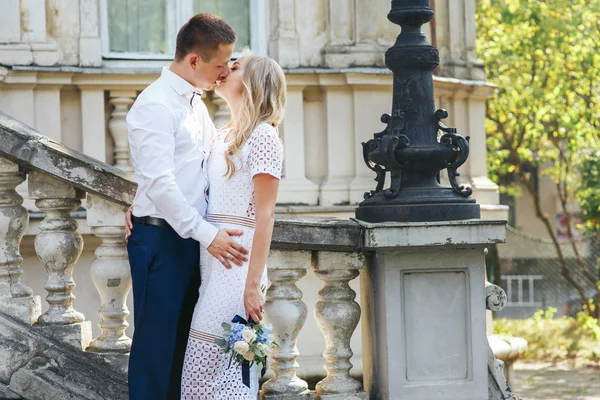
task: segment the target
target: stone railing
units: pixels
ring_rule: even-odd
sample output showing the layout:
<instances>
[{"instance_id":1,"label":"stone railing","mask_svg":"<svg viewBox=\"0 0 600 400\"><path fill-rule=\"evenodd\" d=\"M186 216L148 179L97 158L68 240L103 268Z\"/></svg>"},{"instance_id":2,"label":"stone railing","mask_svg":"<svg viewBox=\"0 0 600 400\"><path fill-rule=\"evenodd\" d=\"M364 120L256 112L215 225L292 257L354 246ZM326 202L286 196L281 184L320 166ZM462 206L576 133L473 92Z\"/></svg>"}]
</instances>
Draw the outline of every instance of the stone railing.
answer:
<instances>
[{"instance_id":1,"label":"stone railing","mask_svg":"<svg viewBox=\"0 0 600 400\"><path fill-rule=\"evenodd\" d=\"M123 212L132 201L136 186L127 173L64 147L4 114L0 115L0 312L11 319L2 320L2 334L8 346L0 346L1 382L7 386L5 396L9 398L126 398L126 380L123 372L131 342L124 332L128 325L126 318L129 313L125 301L131 287L124 236ZM88 225L101 242L96 251L96 258L90 267L92 279L101 297L99 308L101 335L92 339L91 322L73 307L75 283L73 273L84 245L77 223L70 213L80 207L83 199L86 199ZM35 251L47 273L45 285L47 305L42 309L40 297L22 283L20 244L29 223L28 211L22 206L23 199L15 188L27 179L28 196L44 214L34 241ZM92 356L93 352L111 354L108 358ZM82 358L81 353L85 349L91 356Z\"/></svg>"},{"instance_id":2,"label":"stone railing","mask_svg":"<svg viewBox=\"0 0 600 400\"><path fill-rule=\"evenodd\" d=\"M383 112L389 111L392 100L392 73L386 68L291 68L286 71L288 112L279 132L284 143L284 172L279 189L278 202L299 211L348 217L354 214L341 205L362 202L364 192L373 189L373 172L365 167L360 145L385 127L379 118ZM132 171L127 139L126 115L140 93L159 76L163 62L123 63L116 62L99 68L24 66L0 67L0 90L2 98L2 111L39 130L57 142L126 171ZM460 183L470 185L478 202L482 205L482 219L503 219L506 212L498 203L498 188L487 177L485 155L485 102L495 91L494 85L478 80L462 80L435 76L434 81L435 101L438 106L449 110L450 114L446 124L457 128L459 133L470 137L471 155L461 169ZM202 98L215 124L220 127L227 123L230 117L227 104L213 92L204 92ZM26 195L25 204L32 207Z\"/></svg>"},{"instance_id":3,"label":"stone railing","mask_svg":"<svg viewBox=\"0 0 600 400\"><path fill-rule=\"evenodd\" d=\"M39 398L39 391L52 389L54 398L126 398L125 363L132 340L125 334L129 312L125 303L131 286L124 236L123 213L132 201L136 186L130 173L65 148L5 114L0 114L0 335L8 337L9 346L0 345L0 362L0 394L17 398ZM458 350L449 350L452 359L447 368L462 367L469 371L461 391L480 391L487 386L483 340L485 336L483 278L483 247L503 240L504 225L500 222L462 221L433 225L425 223L371 225L349 220L338 220L278 218L275 225L268 272L271 284L267 293L267 318L272 323L279 346L273 353L270 379L262 385L261 396L265 399L358 399L375 398L389 389L392 399L394 368L415 368L412 350L395 365L389 364L382 351L396 352L398 343L389 343L380 319L386 303L398 305L397 291L381 292L390 279L401 279L403 290L418 295L419 299L402 304L402 310L410 316L409 323L420 322L415 313L421 306L433 310L432 316L441 315L437 310L449 299L426 294L423 290L440 290L446 296L457 296L445 319L463 321L451 330L458 336L452 340L460 345ZM323 282L313 313L325 341L323 353L326 376L310 391L307 382L297 377L298 363L297 339L309 312L297 283L310 271ZM87 224L100 241L90 268L91 277L100 297L99 313L101 333L92 339L90 321L73 307L75 288L73 273L84 244L71 212L79 208L85 198ZM47 271L46 290L47 310L42 313L40 297L22 283L20 246L29 218L16 189L26 178L30 197L45 215L35 238L35 251ZM360 275L361 279L361 302L363 306L363 361L364 385L350 375L352 351L349 341L361 318L361 309L349 284ZM403 343L414 349L421 332L427 332L427 340L442 340L440 322L434 319L423 325L411 327L394 311L387 324L396 324L400 332L413 332ZM438 355L430 352L418 356L417 381L406 385L408 395L427 389L431 380L444 376L437 367L430 377L427 365L435 365ZM445 250L459 262L449 265L445 260ZM453 389L442 382L439 393L450 393ZM114 382L109 393L104 389L106 380ZM425 284L429 276L440 288ZM414 264L423 253L424 265ZM452 382L463 379L449 372ZM466 345L460 335L468 337Z\"/></svg>"},{"instance_id":4,"label":"stone railing","mask_svg":"<svg viewBox=\"0 0 600 400\"><path fill-rule=\"evenodd\" d=\"M136 186L130 174L66 148L6 115L0 114L0 231L0 250L4 259L0 266L0 311L24 324L47 339L61 343L74 350L104 354L110 359L116 355L128 353L132 340L125 334L129 312L126 301L131 285L124 234L123 213L132 201ZM314 397L307 384L296 376L297 362L296 339L307 317L307 308L296 284L310 269L324 282L315 311L315 317L326 341L324 354L327 377L316 386L316 396L354 392L360 399L365 397L361 383L350 376L352 350L349 343L360 317L360 306L354 301L356 294L348 285L365 265L364 256L356 251L359 245L360 235L358 224L351 222L332 222L280 221L276 224L272 251L269 261L269 276L271 283L267 296L267 312L279 344L273 355L272 376L263 386L262 396L279 399L284 395ZM86 221L92 233L101 239L89 271L100 298L99 313L101 334L92 339L91 322L73 307L76 292L73 272L84 245L76 220L70 214L86 200ZM35 238L35 251L47 272L46 289L46 311L42 312L40 296L22 283L20 245L29 221L28 213L16 188L27 179L28 195L45 215ZM36 397L17 377L25 361L11 365L1 365L6 371L1 380L14 392L25 398Z\"/></svg>"}]
</instances>

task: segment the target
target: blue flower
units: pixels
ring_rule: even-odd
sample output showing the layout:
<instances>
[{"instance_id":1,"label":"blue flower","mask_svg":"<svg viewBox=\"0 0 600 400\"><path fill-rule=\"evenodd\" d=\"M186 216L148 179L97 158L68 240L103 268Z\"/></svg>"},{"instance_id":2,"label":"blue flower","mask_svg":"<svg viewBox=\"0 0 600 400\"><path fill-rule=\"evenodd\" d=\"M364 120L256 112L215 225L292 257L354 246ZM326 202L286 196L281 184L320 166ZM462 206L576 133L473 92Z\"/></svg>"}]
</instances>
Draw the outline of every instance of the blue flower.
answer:
<instances>
[{"instance_id":1,"label":"blue flower","mask_svg":"<svg viewBox=\"0 0 600 400\"><path fill-rule=\"evenodd\" d=\"M259 343L265 344L267 343L267 339L264 335L260 335L256 338L256 342Z\"/></svg>"},{"instance_id":2,"label":"blue flower","mask_svg":"<svg viewBox=\"0 0 600 400\"><path fill-rule=\"evenodd\" d=\"M233 323L235 324L232 324L229 338L229 342L232 347L236 342L241 341L243 340L242 333L242 332L245 328L246 327L242 324L238 323Z\"/></svg>"},{"instance_id":3,"label":"blue flower","mask_svg":"<svg viewBox=\"0 0 600 400\"><path fill-rule=\"evenodd\" d=\"M269 333L265 333L263 332L257 336L256 341L258 343L266 344L273 341L272 335Z\"/></svg>"}]
</instances>

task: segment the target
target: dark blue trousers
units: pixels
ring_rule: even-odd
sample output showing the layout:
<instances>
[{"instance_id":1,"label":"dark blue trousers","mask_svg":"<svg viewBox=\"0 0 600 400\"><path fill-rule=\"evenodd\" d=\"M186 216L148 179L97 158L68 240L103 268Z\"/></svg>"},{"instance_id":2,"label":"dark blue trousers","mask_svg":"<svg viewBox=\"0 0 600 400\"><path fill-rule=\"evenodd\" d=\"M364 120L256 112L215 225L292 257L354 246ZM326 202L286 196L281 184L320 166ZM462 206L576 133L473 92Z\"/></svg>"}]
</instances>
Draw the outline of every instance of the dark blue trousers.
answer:
<instances>
[{"instance_id":1,"label":"dark blue trousers","mask_svg":"<svg viewBox=\"0 0 600 400\"><path fill-rule=\"evenodd\" d=\"M192 239L183 239L172 229L136 223L127 245L132 278L134 310L134 333L129 362L129 399L134 400L168 400L180 398L181 373L193 312L198 296L198 289L200 284L199 267L199 243Z\"/></svg>"}]
</instances>

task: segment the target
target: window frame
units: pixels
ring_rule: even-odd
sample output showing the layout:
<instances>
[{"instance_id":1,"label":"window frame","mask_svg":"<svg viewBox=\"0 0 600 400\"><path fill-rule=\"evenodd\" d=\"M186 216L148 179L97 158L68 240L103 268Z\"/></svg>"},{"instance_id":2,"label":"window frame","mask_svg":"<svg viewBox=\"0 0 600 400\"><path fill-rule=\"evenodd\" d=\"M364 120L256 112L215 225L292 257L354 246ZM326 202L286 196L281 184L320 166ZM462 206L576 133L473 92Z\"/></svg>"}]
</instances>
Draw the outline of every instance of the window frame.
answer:
<instances>
[{"instance_id":1,"label":"window frame","mask_svg":"<svg viewBox=\"0 0 600 400\"><path fill-rule=\"evenodd\" d=\"M178 30L193 14L193 0L166 0L167 16L166 43L167 49L173 53L169 54L126 52L110 52L110 43L108 21L108 7L107 0L100 0L101 37L102 45L102 59L107 60L173 60L175 49L175 41ZM253 52L267 56L268 50L269 14L268 0L249 0L250 30L250 48ZM231 58L235 59L239 56L240 52L234 52Z\"/></svg>"}]
</instances>

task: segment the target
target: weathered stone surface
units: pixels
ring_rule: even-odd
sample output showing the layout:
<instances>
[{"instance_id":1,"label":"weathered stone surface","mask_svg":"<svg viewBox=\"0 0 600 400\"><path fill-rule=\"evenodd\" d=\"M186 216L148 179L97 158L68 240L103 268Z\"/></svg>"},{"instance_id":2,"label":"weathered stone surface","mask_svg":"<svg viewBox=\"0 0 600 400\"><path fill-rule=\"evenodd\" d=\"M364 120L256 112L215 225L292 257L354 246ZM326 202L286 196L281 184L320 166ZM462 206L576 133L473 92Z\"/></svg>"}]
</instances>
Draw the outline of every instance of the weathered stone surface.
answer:
<instances>
[{"instance_id":1,"label":"weathered stone surface","mask_svg":"<svg viewBox=\"0 0 600 400\"><path fill-rule=\"evenodd\" d=\"M367 225L366 241L369 245L382 245L382 250L377 249L372 257L368 257L369 265L361 277L361 290L363 321L363 368L365 387L373 398L408 400L417 399L440 400L451 398L462 399L483 399L487 397L488 385L485 334L484 248L489 239L503 240L504 224L492 222L487 226L480 221L458 221L453 223L419 224L395 224Z\"/></svg>"},{"instance_id":2,"label":"weathered stone surface","mask_svg":"<svg viewBox=\"0 0 600 400\"><path fill-rule=\"evenodd\" d=\"M18 165L0 157L0 300L0 310L26 323L32 324L39 317L41 310L39 296L34 296L32 289L22 283L21 278L23 271L21 267L22 257L19 250L21 242L29 222L27 210L22 206L23 199L14 188L25 180L25 175L20 169Z\"/></svg>"},{"instance_id":3,"label":"weathered stone surface","mask_svg":"<svg viewBox=\"0 0 600 400\"><path fill-rule=\"evenodd\" d=\"M128 353L131 345L131 339L125 335L125 330L129 325L125 318L130 314L126 304L126 299L132 285L125 240L123 207L92 195L88 200L88 207L87 220L93 234L101 238L102 243L95 251L96 258L90 266L92 279L101 299L99 313L101 320L99 325L102 330L101 335L90 344L88 351Z\"/></svg>"},{"instance_id":4,"label":"weathered stone surface","mask_svg":"<svg viewBox=\"0 0 600 400\"><path fill-rule=\"evenodd\" d=\"M45 325L35 324L32 328L47 337L66 344L77 350L83 350L87 348L92 338L91 321L85 321L66 325Z\"/></svg>"},{"instance_id":5,"label":"weathered stone surface","mask_svg":"<svg viewBox=\"0 0 600 400\"><path fill-rule=\"evenodd\" d=\"M41 313L41 300L40 296L30 296L32 297L9 298L0 300L0 311L8 314L28 324L32 324L37 320Z\"/></svg>"},{"instance_id":6,"label":"weathered stone surface","mask_svg":"<svg viewBox=\"0 0 600 400\"><path fill-rule=\"evenodd\" d=\"M365 391L361 393L347 394L326 394L318 395L320 394L315 395L315 400L368 400L369 396Z\"/></svg>"},{"instance_id":7,"label":"weathered stone surface","mask_svg":"<svg viewBox=\"0 0 600 400\"><path fill-rule=\"evenodd\" d=\"M506 221L487 221L475 219L471 220L465 220L442 222L392 222L373 224L356 220L364 230L364 249L406 248L410 247L415 248L447 246L457 246L461 247L482 246L505 242L506 237L505 230Z\"/></svg>"},{"instance_id":8,"label":"weathered stone surface","mask_svg":"<svg viewBox=\"0 0 600 400\"><path fill-rule=\"evenodd\" d=\"M361 229L358 223L348 220L327 220L322 218L312 217L293 218L287 216L276 219L272 240L272 248L277 249L295 249L318 250L351 251L359 249L362 244L362 238Z\"/></svg>"},{"instance_id":9,"label":"weathered stone surface","mask_svg":"<svg viewBox=\"0 0 600 400\"><path fill-rule=\"evenodd\" d=\"M315 306L314 313L320 329L326 341L326 347L323 353L327 374L326 378L317 383L315 398L321 400L343 400L352 398L363 399L369 397L362 389L361 383L350 376L350 370L353 366L350 360L353 354L350 344L350 340L359 321L361 312L359 304L355 300L356 293L349 287L348 283L359 275L359 269L366 267L364 254L356 253L336 253L323 251L317 253L312 266L314 274L326 284L318 293L319 300Z\"/></svg>"},{"instance_id":10,"label":"weathered stone surface","mask_svg":"<svg viewBox=\"0 0 600 400\"><path fill-rule=\"evenodd\" d=\"M311 264L311 253L307 251L296 251L272 250L269 259L268 277L271 282L266 298L265 309L268 321L273 327L274 337L280 346L273 349L271 368L274 372L274 376L263 384L261 394L263 399L287 398L292 399L305 399L308 392L309 394L307 382L297 377L296 372L298 365L296 358L299 354L297 347L297 337L305 322L307 314L306 304L302 300L302 293L295 283L304 276Z\"/></svg>"},{"instance_id":11,"label":"weathered stone surface","mask_svg":"<svg viewBox=\"0 0 600 400\"><path fill-rule=\"evenodd\" d=\"M518 400L512 392L508 384L504 374L504 363L501 361L496 359L493 352L488 345L488 396L489 400Z\"/></svg>"},{"instance_id":12,"label":"weathered stone surface","mask_svg":"<svg viewBox=\"0 0 600 400\"><path fill-rule=\"evenodd\" d=\"M260 391L259 396L260 400L313 400L314 396L312 392L307 390L302 393L296 394L266 394L262 391Z\"/></svg>"},{"instance_id":13,"label":"weathered stone surface","mask_svg":"<svg viewBox=\"0 0 600 400\"><path fill-rule=\"evenodd\" d=\"M486 292L486 309L493 311L501 311L505 306L507 302L507 296L504 290L500 287L496 285L486 282L485 288Z\"/></svg>"},{"instance_id":14,"label":"weathered stone surface","mask_svg":"<svg viewBox=\"0 0 600 400\"><path fill-rule=\"evenodd\" d=\"M0 113L0 133L2 137L0 144L0 155L28 169L34 169L45 173L55 178L68 183L86 192L92 193L123 205L131 204L135 195L136 185L131 174L122 171L78 152L69 149L57 143L42 135L32 128L1 112Z\"/></svg>"},{"instance_id":15,"label":"weathered stone surface","mask_svg":"<svg viewBox=\"0 0 600 400\"><path fill-rule=\"evenodd\" d=\"M0 325L0 382L4 383L8 383L13 373L17 370L22 367L34 356L37 349L34 342L29 341L25 338L20 337L14 332L2 325Z\"/></svg>"},{"instance_id":16,"label":"weathered stone surface","mask_svg":"<svg viewBox=\"0 0 600 400\"><path fill-rule=\"evenodd\" d=\"M57 325L74 324L84 321L84 316L73 308L75 282L73 278L73 270L83 248L83 238L77 230L77 222L71 217L70 212L78 208L81 204L80 199L84 197L84 193L68 184L40 171L33 171L29 176L29 193L32 198L37 199L35 205L45 212L44 220L39 224L40 232L35 238L35 251L48 273L48 277L45 286L48 293L46 300L49 306L48 310L39 317L37 322L41 325Z\"/></svg>"},{"instance_id":17,"label":"weathered stone surface","mask_svg":"<svg viewBox=\"0 0 600 400\"><path fill-rule=\"evenodd\" d=\"M15 393L11 390L5 385L0 383L0 400L10 400L17 399L15 400L23 399L22 397Z\"/></svg>"},{"instance_id":18,"label":"weathered stone surface","mask_svg":"<svg viewBox=\"0 0 600 400\"><path fill-rule=\"evenodd\" d=\"M103 357L94 353L86 353L56 341L51 340L26 325L11 319L4 314L0 314L0 366L3 371L0 382L9 386L7 390L20 396L15 398L50 400L63 399L95 399L118 400L127 398L127 387L125 365L126 357ZM3 348L11 348L12 359L4 357ZM2 394L2 388L0 384L0 397ZM8 372L8 365L13 367Z\"/></svg>"}]
</instances>

